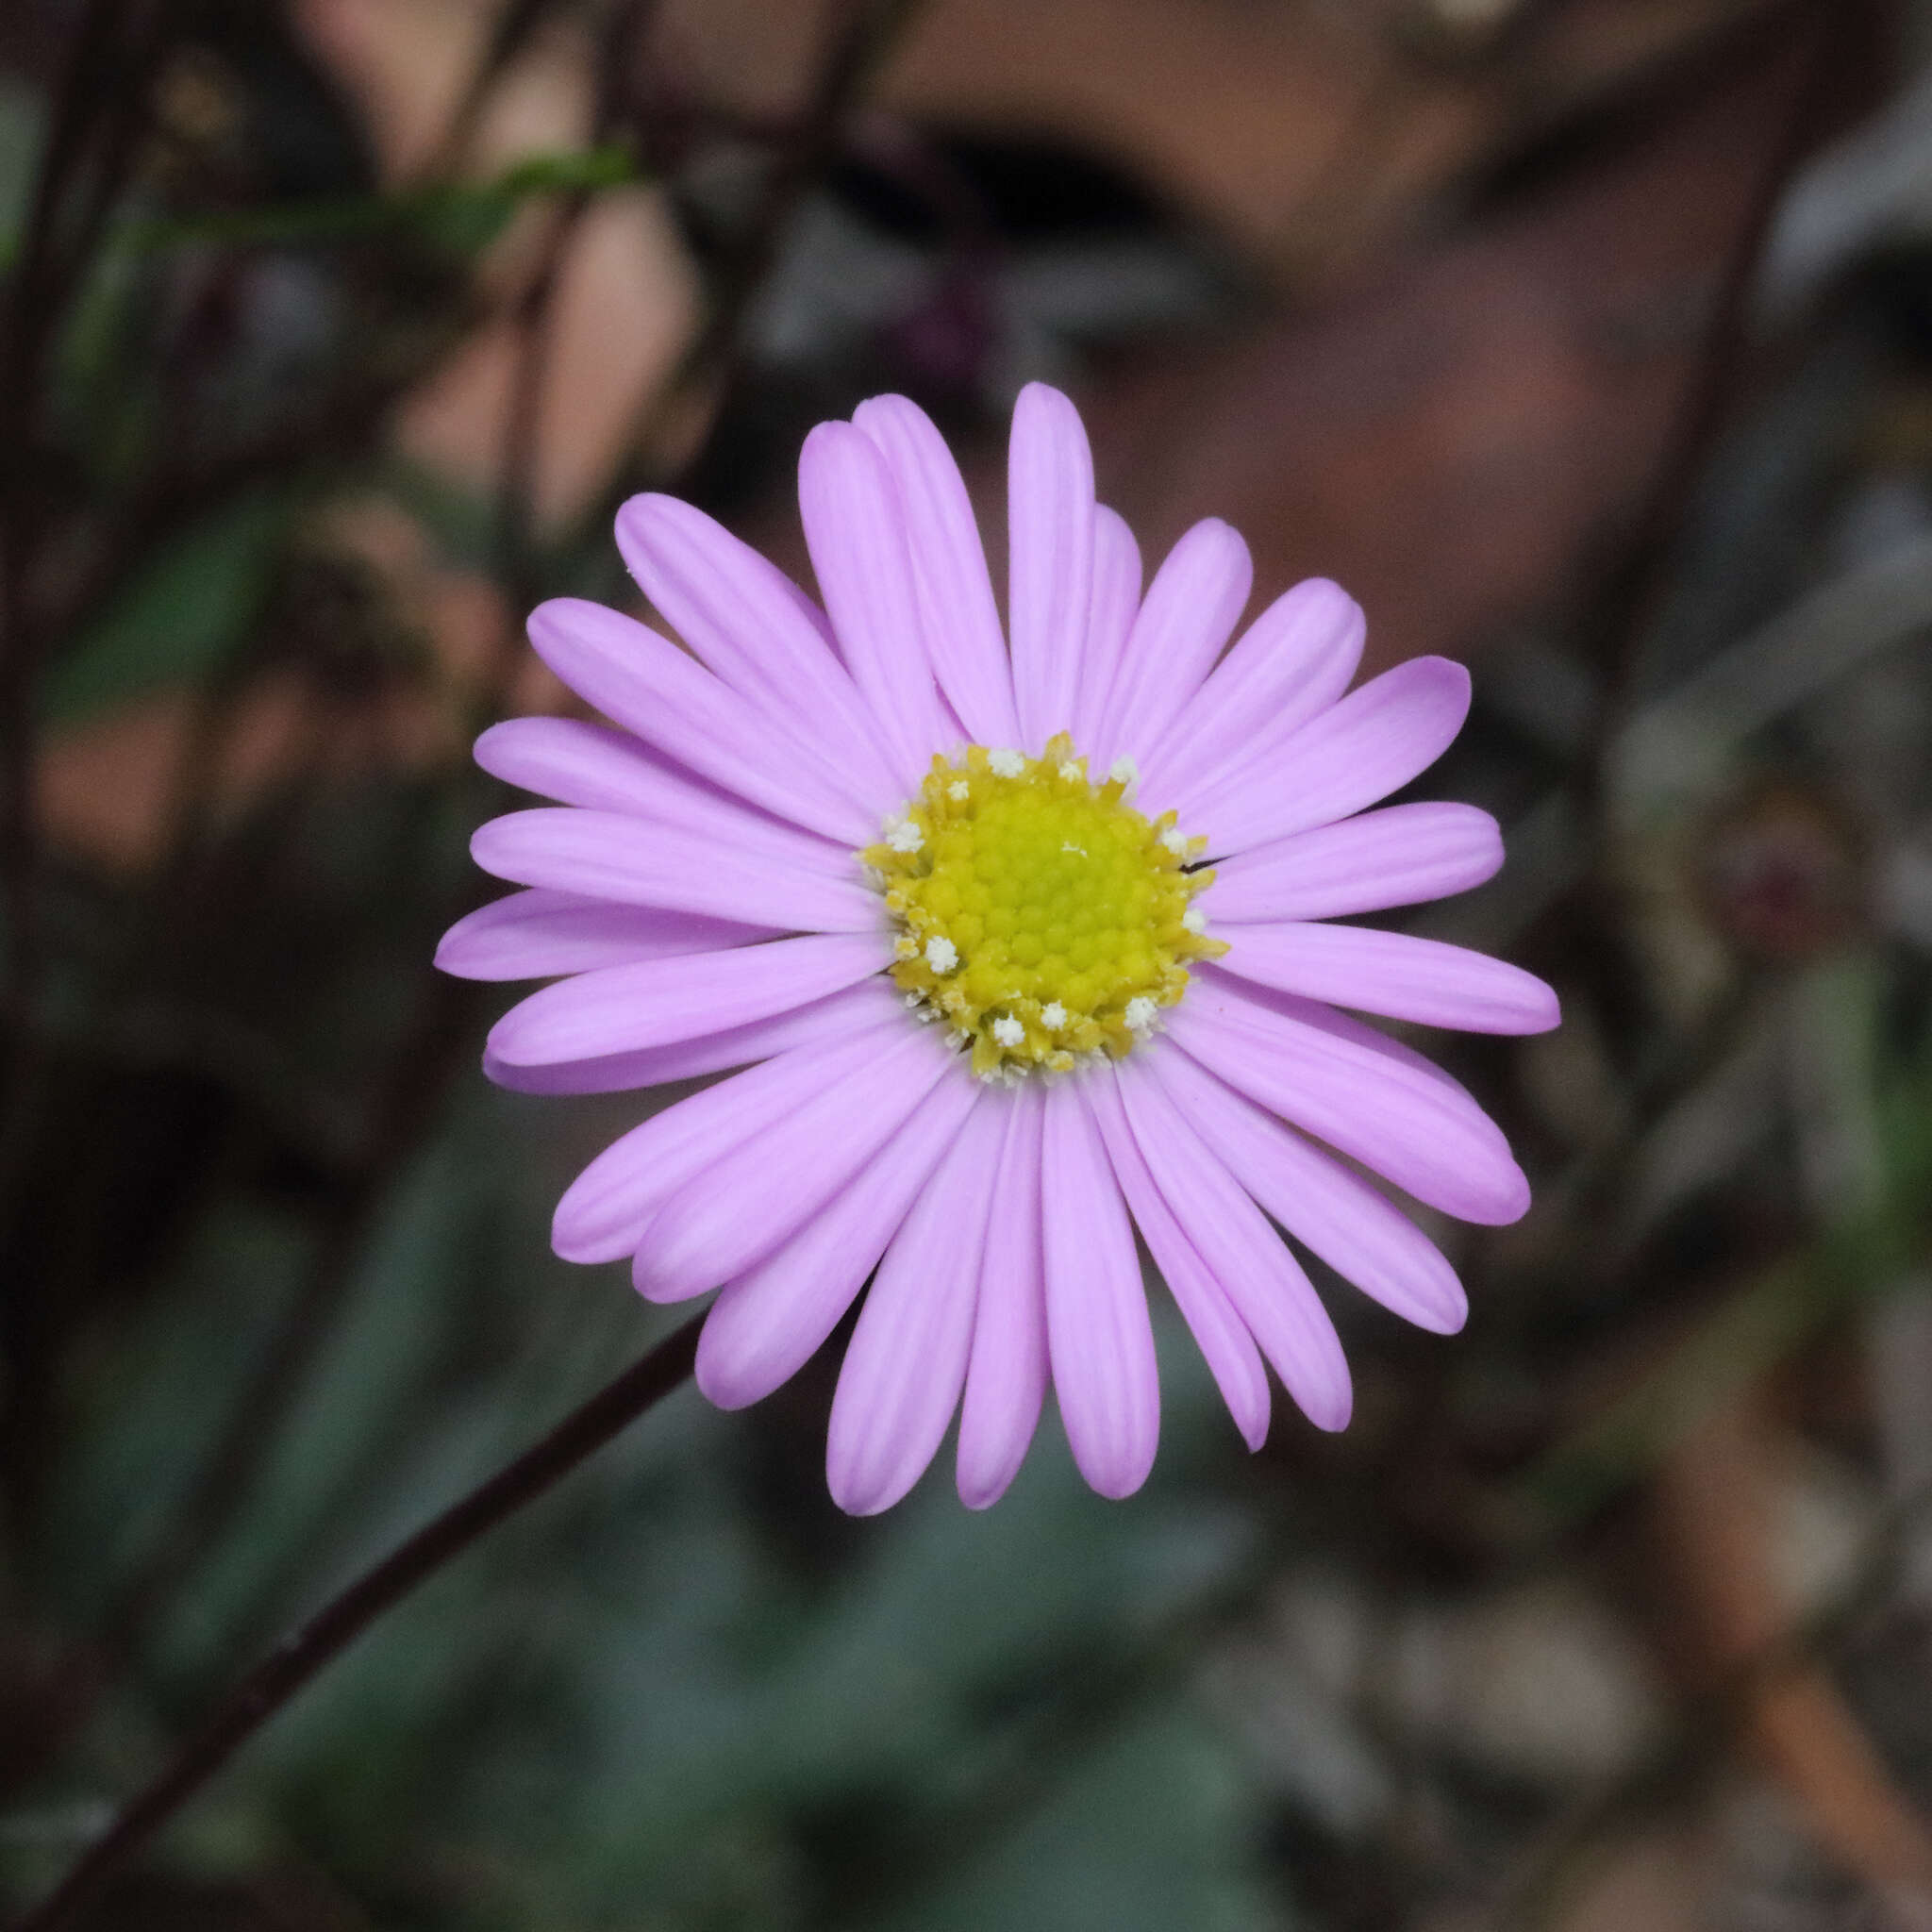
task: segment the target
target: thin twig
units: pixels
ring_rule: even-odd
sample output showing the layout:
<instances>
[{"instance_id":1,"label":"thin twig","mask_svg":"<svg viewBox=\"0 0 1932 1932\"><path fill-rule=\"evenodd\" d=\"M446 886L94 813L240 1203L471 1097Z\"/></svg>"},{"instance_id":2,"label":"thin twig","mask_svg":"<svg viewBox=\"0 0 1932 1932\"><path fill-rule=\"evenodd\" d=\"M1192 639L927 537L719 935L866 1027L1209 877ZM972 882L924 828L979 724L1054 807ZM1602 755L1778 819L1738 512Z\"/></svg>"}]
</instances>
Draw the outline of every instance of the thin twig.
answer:
<instances>
[{"instance_id":1,"label":"thin twig","mask_svg":"<svg viewBox=\"0 0 1932 1932\"><path fill-rule=\"evenodd\" d=\"M29 212L0 316L0 871L7 888L6 972L0 986L0 1013L19 1057L30 1057L28 1020L41 972L37 880L39 858L32 793L35 743L33 688L46 639L30 608L44 492L36 460L39 401L47 354L132 157L145 110L142 82L173 17L164 0L135 8L128 0L92 0L77 28L30 199Z\"/></svg>"},{"instance_id":2,"label":"thin twig","mask_svg":"<svg viewBox=\"0 0 1932 1932\"><path fill-rule=\"evenodd\" d=\"M758 208L715 277L713 302L704 325L676 369L641 412L633 443L648 453L658 428L694 390L723 383L742 342L751 305L772 266L787 228L807 193L838 157L852 115L921 0L845 0L842 24L829 39L808 108L774 164Z\"/></svg>"},{"instance_id":3,"label":"thin twig","mask_svg":"<svg viewBox=\"0 0 1932 1932\"><path fill-rule=\"evenodd\" d=\"M415 177L422 182L434 182L447 177L461 162L493 88L556 5L558 0L507 0L491 27L484 50L474 67L433 152Z\"/></svg>"},{"instance_id":4,"label":"thin twig","mask_svg":"<svg viewBox=\"0 0 1932 1932\"><path fill-rule=\"evenodd\" d=\"M425 989L415 1029L394 1057L395 1074L369 1150L264 1362L238 1401L180 1515L125 1593L109 1623L108 1650L125 1657L134 1649L244 1499L254 1469L308 1375L383 1197L386 1180L425 1133L471 1032L476 989L434 974ZM772 179L766 200L692 360L714 369L729 359L751 299L795 203L835 152L845 119L895 28L910 10L907 0L859 0L829 53L806 121ZM586 202L579 198L560 208L544 266L518 307L524 351L508 409L497 496L497 576L513 606L531 595L529 525L550 312L567 242ZM233 1699L215 1723L109 1836L135 1833L126 1848L98 1847L115 1862L163 1821L260 1719L248 1724L212 1757L202 1758L222 1725L236 1722ZM496 668L497 702L517 659L511 636ZM66 1922L65 1888L45 1908L61 1916L25 1922L36 1930ZM329 1658L331 1649L288 1685L289 1693Z\"/></svg>"},{"instance_id":5,"label":"thin twig","mask_svg":"<svg viewBox=\"0 0 1932 1932\"><path fill-rule=\"evenodd\" d=\"M551 369L556 301L560 275L591 199L585 193L571 194L550 218L540 266L511 318L521 347L506 409L498 463L494 514L494 575L510 611L508 646L513 653L522 641L521 624L516 614L527 608L539 595L532 557L538 475L543 451L543 398ZM514 665L497 665L488 701L496 706Z\"/></svg>"},{"instance_id":6,"label":"thin twig","mask_svg":"<svg viewBox=\"0 0 1932 1932\"><path fill-rule=\"evenodd\" d=\"M377 1620L492 1529L541 1495L690 1377L703 1316L689 1321L582 1405L541 1440L417 1532L339 1593L236 1685L202 1729L124 1810L49 1897L17 1923L13 1932L53 1932L71 1925L120 1867L154 1837L259 1729Z\"/></svg>"},{"instance_id":7,"label":"thin twig","mask_svg":"<svg viewBox=\"0 0 1932 1932\"><path fill-rule=\"evenodd\" d=\"M96 71L120 25L126 0L91 0L74 39L59 97L42 152L17 258L0 312L0 867L7 885L6 968L0 1010L16 1061L26 1053L29 1011L40 972L36 879L38 858L32 802L34 735L30 695L38 654L28 607L37 512L29 469L41 362L59 308L57 232L71 176L85 156L89 127L103 107ZM17 1120L21 1110L17 1097L9 1117Z\"/></svg>"},{"instance_id":8,"label":"thin twig","mask_svg":"<svg viewBox=\"0 0 1932 1932\"><path fill-rule=\"evenodd\" d=\"M1749 307L1763 249L1787 184L1815 142L1837 83L1857 9L1841 9L1830 0L1813 0L1786 17L1809 29L1810 42L1782 128L1760 171L1724 265L1694 369L1642 507L1613 570L1593 599L1583 646L1604 671L1604 688L1588 749L1576 767L1591 807L1601 807L1607 756L1634 695L1641 652L1669 582L1678 536L1749 366Z\"/></svg>"},{"instance_id":9,"label":"thin twig","mask_svg":"<svg viewBox=\"0 0 1932 1932\"><path fill-rule=\"evenodd\" d=\"M41 856L34 796L37 746L35 686L51 628L35 600L44 592L39 558L47 511L46 478L39 458L42 377L59 325L134 151L134 125L142 119L144 63L158 47L173 17L169 0L90 0L76 28L34 183L18 255L0 299L0 881L7 898L0 947L0 1246L13 1241L29 1182L37 1128L53 1086L47 1030L36 1022L42 975ZM17 1452L40 1409L36 1391L22 1388L0 1418L0 1443ZM68 210L84 194L84 212L76 223Z\"/></svg>"},{"instance_id":10,"label":"thin twig","mask_svg":"<svg viewBox=\"0 0 1932 1932\"><path fill-rule=\"evenodd\" d=\"M838 157L847 123L917 6L919 0L845 0L842 26L830 39L808 110L778 159L756 217L726 272L726 286L709 333L721 336L720 347L736 338L745 300L765 276L798 202Z\"/></svg>"},{"instance_id":11,"label":"thin twig","mask_svg":"<svg viewBox=\"0 0 1932 1932\"><path fill-rule=\"evenodd\" d=\"M476 1007L476 988L430 973L423 986L414 1023L391 1058L391 1075L375 1110L375 1125L307 1274L260 1364L233 1405L224 1427L172 1521L119 1596L108 1618L104 1648L123 1662L137 1655L153 1625L247 1498L254 1473L324 1350L393 1174L428 1129L471 1038ZM522 346L504 419L497 499L495 575L512 609L527 602L531 592L529 523L558 273L589 199L573 196L552 222L542 263L515 313ZM478 727L498 714L516 664L514 625L492 658L491 675L478 701Z\"/></svg>"},{"instance_id":12,"label":"thin twig","mask_svg":"<svg viewBox=\"0 0 1932 1932\"><path fill-rule=\"evenodd\" d=\"M251 1475L319 1356L391 1174L426 1130L470 1036L477 990L432 973L421 995L416 1028L394 1054L395 1078L378 1111L375 1140L268 1354L237 1404L174 1522L125 1591L108 1623L107 1648L116 1657L131 1655L246 1497ZM528 524L541 430L541 405L556 283L567 245L585 203L578 199L558 211L544 263L516 312L524 349L506 415L496 503L496 576L513 610L530 597ZM797 149L771 184L769 211L756 225L760 274L789 209L831 155L857 92L874 70L890 35L909 12L906 0L863 0L829 52ZM731 288L713 313L720 360L737 338L755 281ZM490 723L515 666L520 632L508 629L476 723Z\"/></svg>"},{"instance_id":13,"label":"thin twig","mask_svg":"<svg viewBox=\"0 0 1932 1932\"><path fill-rule=\"evenodd\" d=\"M375 1130L335 1208L329 1226L264 1356L232 1406L217 1441L201 1464L187 1495L142 1565L117 1597L101 1641L108 1657L125 1662L135 1657L176 1593L247 1500L256 1470L288 1417L322 1352L395 1173L434 1120L451 1074L466 1058L475 1020L474 988L441 978L426 989L416 1024L393 1058L394 1074L377 1110Z\"/></svg>"}]
</instances>

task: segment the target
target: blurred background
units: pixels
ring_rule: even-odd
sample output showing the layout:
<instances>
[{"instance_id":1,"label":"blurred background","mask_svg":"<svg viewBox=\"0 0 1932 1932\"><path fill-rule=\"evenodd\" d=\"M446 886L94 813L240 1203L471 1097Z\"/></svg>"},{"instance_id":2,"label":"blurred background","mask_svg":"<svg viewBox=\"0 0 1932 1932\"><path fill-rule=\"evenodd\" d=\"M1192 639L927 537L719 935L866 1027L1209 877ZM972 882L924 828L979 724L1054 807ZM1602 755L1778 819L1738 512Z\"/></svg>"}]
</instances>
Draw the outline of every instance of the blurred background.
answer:
<instances>
[{"instance_id":1,"label":"blurred background","mask_svg":"<svg viewBox=\"0 0 1932 1932\"><path fill-rule=\"evenodd\" d=\"M92 1913L101 1929L1168 1932L1174 1928L1803 1932L1932 1926L1932 6L1879 0L13 0L0 13L0 1910L37 1899L276 1634L666 1332L623 1275L549 1257L555 1194L641 1103L519 1099L480 1078L481 1035L509 995L432 974L435 936L487 893L464 844L500 800L465 754L490 717L565 703L520 639L525 608L558 591L627 602L609 514L640 487L690 495L802 574L791 471L805 428L886 389L919 398L955 437L996 541L1010 399L1034 377L1068 387L1092 425L1100 484L1153 553L1211 512L1254 546L1257 604L1306 574L1335 575L1367 607L1372 667L1436 650L1473 665L1472 724L1416 791L1496 810L1511 858L1493 884L1407 923L1520 960L1557 985L1567 1024L1534 1041L1427 1040L1507 1125L1538 1192L1516 1228L1432 1224L1472 1290L1466 1335L1424 1337L1329 1281L1359 1390L1353 1428L1324 1439L1286 1405L1250 1459L1170 1308L1158 1308L1166 1416L1154 1480L1124 1506L1087 1493L1049 1415L1013 1493L984 1517L958 1506L948 1457L889 1516L850 1522L825 1497L823 1431L842 1334L791 1389L728 1418L687 1389L408 1603L257 1740Z\"/></svg>"}]
</instances>

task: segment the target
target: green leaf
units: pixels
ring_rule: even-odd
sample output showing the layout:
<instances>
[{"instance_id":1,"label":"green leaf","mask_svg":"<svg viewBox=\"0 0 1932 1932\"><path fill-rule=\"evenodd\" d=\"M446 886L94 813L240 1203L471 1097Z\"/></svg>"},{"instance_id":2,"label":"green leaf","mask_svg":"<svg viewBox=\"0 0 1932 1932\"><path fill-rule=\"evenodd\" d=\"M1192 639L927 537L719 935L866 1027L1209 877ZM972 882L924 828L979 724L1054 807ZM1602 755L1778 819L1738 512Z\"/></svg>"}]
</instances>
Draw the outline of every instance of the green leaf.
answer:
<instances>
[{"instance_id":1,"label":"green leaf","mask_svg":"<svg viewBox=\"0 0 1932 1932\"><path fill-rule=\"evenodd\" d=\"M241 648L260 608L283 533L294 508L288 494L276 491L237 499L190 527L138 571L77 643L50 668L42 682L39 706L43 724L67 724L170 687L202 682L218 673Z\"/></svg>"}]
</instances>

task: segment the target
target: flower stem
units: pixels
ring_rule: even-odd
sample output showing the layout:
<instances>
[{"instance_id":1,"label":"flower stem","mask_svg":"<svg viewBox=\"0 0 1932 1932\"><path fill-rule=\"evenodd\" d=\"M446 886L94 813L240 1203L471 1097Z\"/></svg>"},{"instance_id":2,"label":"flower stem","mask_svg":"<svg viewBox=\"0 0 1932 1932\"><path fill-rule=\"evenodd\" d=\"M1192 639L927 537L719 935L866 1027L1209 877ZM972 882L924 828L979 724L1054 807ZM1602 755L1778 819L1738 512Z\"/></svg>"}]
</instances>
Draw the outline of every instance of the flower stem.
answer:
<instances>
[{"instance_id":1,"label":"flower stem","mask_svg":"<svg viewBox=\"0 0 1932 1932\"><path fill-rule=\"evenodd\" d=\"M380 1617L481 1537L545 1491L688 1378L693 1370L701 1316L682 1325L565 1418L549 1434L403 1542L286 1638L235 1686L202 1729L127 1806L50 1895L17 1923L12 1932L53 1932L72 1925L117 1869L176 1814L248 1740Z\"/></svg>"}]
</instances>

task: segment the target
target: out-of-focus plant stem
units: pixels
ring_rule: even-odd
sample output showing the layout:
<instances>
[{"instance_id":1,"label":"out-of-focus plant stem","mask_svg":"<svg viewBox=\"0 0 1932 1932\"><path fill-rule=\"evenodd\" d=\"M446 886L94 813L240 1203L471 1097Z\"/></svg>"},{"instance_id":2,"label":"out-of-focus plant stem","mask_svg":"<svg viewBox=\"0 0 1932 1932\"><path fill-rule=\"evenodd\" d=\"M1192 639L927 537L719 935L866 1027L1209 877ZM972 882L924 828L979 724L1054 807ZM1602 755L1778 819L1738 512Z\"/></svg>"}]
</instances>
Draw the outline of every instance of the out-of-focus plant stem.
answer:
<instances>
[{"instance_id":1,"label":"out-of-focus plant stem","mask_svg":"<svg viewBox=\"0 0 1932 1932\"><path fill-rule=\"evenodd\" d=\"M85 231L63 242L60 231L100 116L123 120L132 112L130 86L102 87L110 51L129 22L131 0L90 0L74 37L62 83L41 156L23 234L0 310L0 874L5 880L4 978L0 978L0 1024L6 1031L8 1079L0 1142L0 1227L9 1219L36 1080L33 1009L41 971L37 881L39 856L33 808L34 685L43 644L30 607L41 512L34 473L35 416L45 356L76 275ZM113 158L125 158L125 143L115 142Z\"/></svg>"},{"instance_id":2,"label":"out-of-focus plant stem","mask_svg":"<svg viewBox=\"0 0 1932 1932\"><path fill-rule=\"evenodd\" d=\"M281 1641L274 1652L237 1684L205 1725L118 1818L48 1898L15 1924L14 1932L54 1932L73 1924L120 1867L152 1839L268 1721L385 1613L498 1524L529 1505L684 1382L693 1370L701 1317L692 1318L586 1402L540 1441L410 1537Z\"/></svg>"},{"instance_id":3,"label":"out-of-focus plant stem","mask_svg":"<svg viewBox=\"0 0 1932 1932\"><path fill-rule=\"evenodd\" d=\"M710 309L699 333L675 372L647 407L642 442L649 444L648 427L673 413L688 394L724 384L741 342L749 308L771 267L787 226L802 200L836 158L847 122L918 8L921 0L844 0L837 31L831 36L810 103L776 159L757 210L715 277Z\"/></svg>"},{"instance_id":4,"label":"out-of-focus plant stem","mask_svg":"<svg viewBox=\"0 0 1932 1932\"><path fill-rule=\"evenodd\" d=\"M547 17L556 10L558 0L506 0L491 26L490 37L434 149L420 172L422 180L434 183L444 179L460 162L493 88Z\"/></svg>"},{"instance_id":5,"label":"out-of-focus plant stem","mask_svg":"<svg viewBox=\"0 0 1932 1932\"><path fill-rule=\"evenodd\" d=\"M0 1251L12 1246L29 1182L36 1129L48 1094L52 1054L40 1011L42 976L41 854L35 810L37 685L50 638L40 561L47 517L47 477L42 469L40 409L49 358L75 293L91 267L108 212L125 177L146 120L147 83L175 25L174 0L90 0L76 26L34 179L21 239L0 303L0 889L6 900L0 921ZM42 1390L24 1375L0 1411L0 1458L17 1496L29 1491L40 1464L33 1439L44 1407ZM42 1283L20 1283L9 1317L11 1354L31 1361L48 1319Z\"/></svg>"},{"instance_id":6,"label":"out-of-focus plant stem","mask_svg":"<svg viewBox=\"0 0 1932 1932\"><path fill-rule=\"evenodd\" d=\"M391 1057L392 1075L377 1103L369 1141L333 1208L316 1255L259 1367L243 1387L187 1496L110 1612L104 1648L125 1665L226 1529L322 1352L393 1175L426 1135L475 1028L479 989L429 972L426 963L414 1020ZM808 113L776 167L745 251L736 258L687 371L701 366L715 378L729 367L751 300L793 207L833 156L842 125L897 26L910 10L904 0L861 0L832 42ZM537 594L530 526L550 319L560 265L590 194L580 191L555 212L542 264L518 304L514 319L523 345L506 412L496 492L494 576L513 614ZM520 628L509 624L472 722L479 726L498 713L520 656ZM213 1768L211 1762L168 1803L169 1811ZM165 1814L144 1813L143 1837ZM311 1671L326 1662L332 1651L315 1657Z\"/></svg>"},{"instance_id":7,"label":"out-of-focus plant stem","mask_svg":"<svg viewBox=\"0 0 1932 1932\"><path fill-rule=\"evenodd\" d=\"M63 83L42 152L25 229L0 313L0 861L7 886L4 997L0 1004L14 1061L24 1053L39 964L35 885L37 854L32 808L33 729L31 693L37 660L26 605L35 520L30 496L30 433L43 352L59 307L56 228L70 175L83 153L88 126L98 108L92 71L125 10L125 0L91 0L75 33Z\"/></svg>"},{"instance_id":8,"label":"out-of-focus plant stem","mask_svg":"<svg viewBox=\"0 0 1932 1932\"><path fill-rule=\"evenodd\" d=\"M1856 44L1865 7L1840 7L1832 0L1805 0L1771 17L1769 25L1799 38L1801 48L1785 130L1766 160L1724 268L1694 366L1655 476L1614 566L1594 597L1582 642L1600 669L1603 683L1590 744L1575 769L1592 816L1601 817L1607 758L1633 696L1643 645L1669 583L1674 550L1707 466L1729 419L1749 365L1749 307L1763 249L1785 188L1818 139L1842 72L1845 48Z\"/></svg>"},{"instance_id":9,"label":"out-of-focus plant stem","mask_svg":"<svg viewBox=\"0 0 1932 1932\"><path fill-rule=\"evenodd\" d=\"M7 887L6 968L0 1009L17 1055L25 1051L40 965L35 884L39 857L33 818L34 686L45 641L32 608L34 561L42 517L36 412L49 353L73 293L84 276L145 122L147 82L174 23L171 0L90 0L77 26L32 189L26 219L0 312L0 866Z\"/></svg>"},{"instance_id":10,"label":"out-of-focus plant stem","mask_svg":"<svg viewBox=\"0 0 1932 1932\"><path fill-rule=\"evenodd\" d=\"M413 1024L390 1058L393 1075L377 1107L370 1144L336 1208L323 1242L260 1366L240 1394L185 1503L118 1599L105 1642L111 1657L127 1659L231 1521L325 1344L393 1175L426 1134L473 1034L480 990L434 972L426 964ZM471 723L479 729L497 715L521 653L520 613L534 597L531 519L550 321L558 273L588 198L578 193L554 215L544 258L515 312L522 349L506 411L496 489L493 574L511 615ZM758 257L729 280L706 333L716 368L727 368L752 295L790 210L834 154L839 131L893 34L909 13L908 0L860 0L826 55L811 110L768 191L767 210L754 225ZM702 341L686 369L704 360Z\"/></svg>"},{"instance_id":11,"label":"out-of-focus plant stem","mask_svg":"<svg viewBox=\"0 0 1932 1932\"><path fill-rule=\"evenodd\" d=\"M125 1665L139 1654L147 1634L246 1499L253 1476L326 1343L393 1176L427 1132L471 1036L479 998L476 987L425 971L413 1020L389 1058L390 1076L375 1107L372 1134L334 1206L317 1252L258 1368L242 1389L181 1507L123 1591L110 1617L104 1647ZM529 520L557 271L588 202L576 195L552 218L542 264L516 312L521 349L505 414L497 494L494 574L512 611L531 596ZM478 728L499 713L515 667L520 635L513 622L500 640L476 706Z\"/></svg>"}]
</instances>

